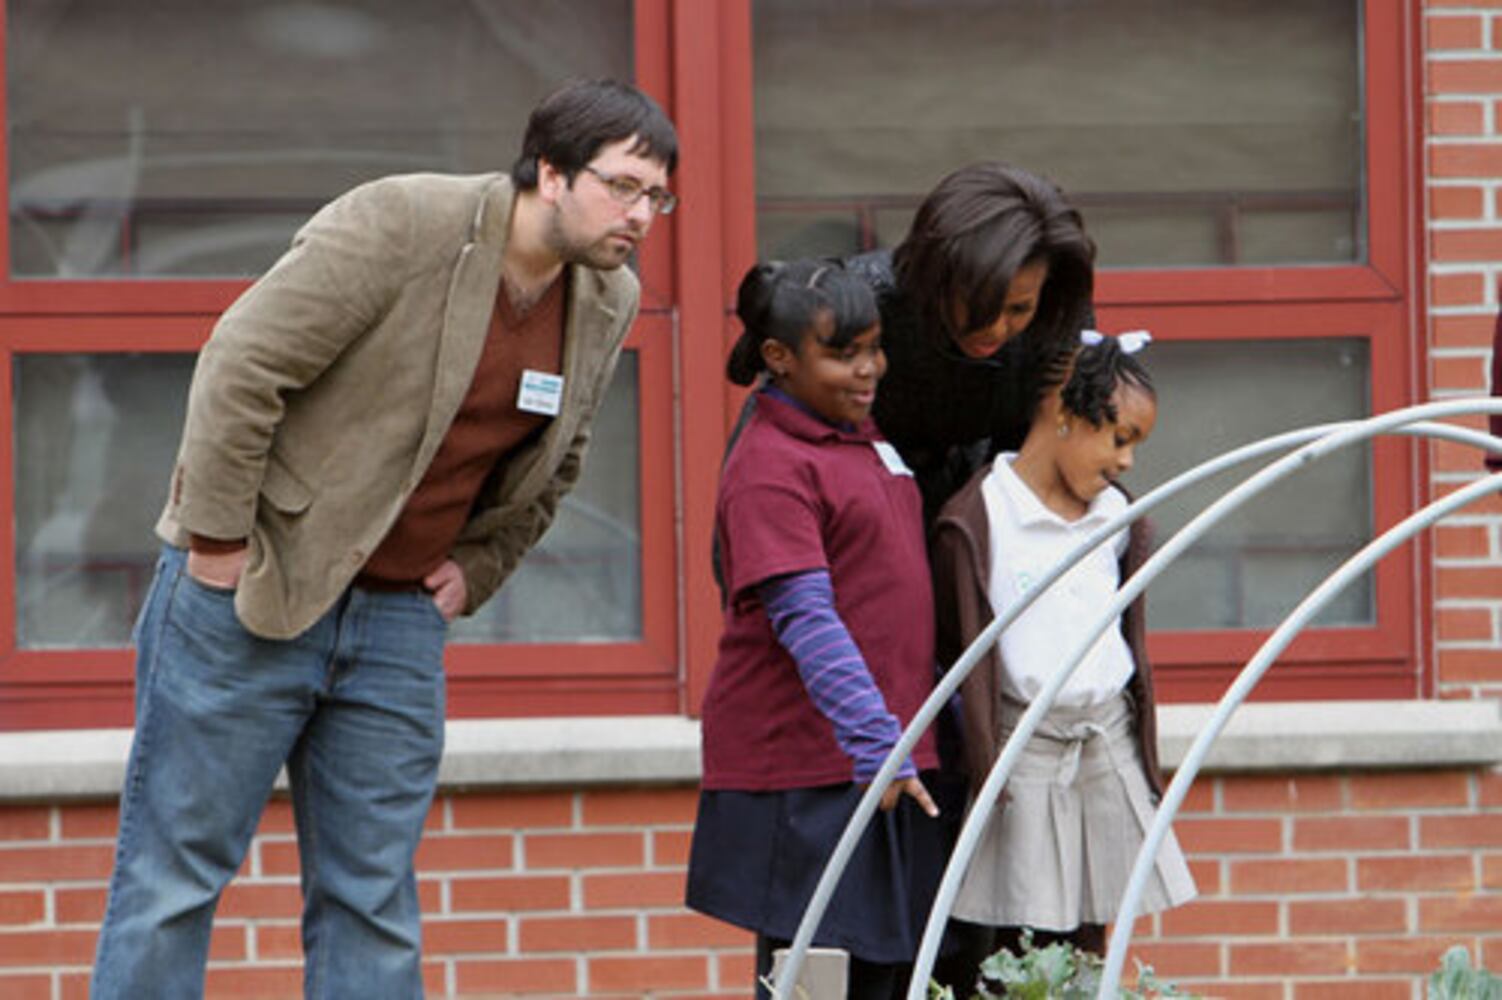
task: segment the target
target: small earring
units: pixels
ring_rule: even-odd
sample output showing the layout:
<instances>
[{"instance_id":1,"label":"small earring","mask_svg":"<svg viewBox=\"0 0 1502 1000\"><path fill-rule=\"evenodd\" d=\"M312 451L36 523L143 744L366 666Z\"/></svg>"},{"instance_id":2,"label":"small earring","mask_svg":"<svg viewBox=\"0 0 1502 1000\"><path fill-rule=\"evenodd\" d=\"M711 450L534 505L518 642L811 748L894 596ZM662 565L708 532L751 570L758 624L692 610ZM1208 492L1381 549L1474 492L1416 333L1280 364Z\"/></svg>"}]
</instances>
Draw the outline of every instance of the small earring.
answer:
<instances>
[{"instance_id":1,"label":"small earring","mask_svg":"<svg viewBox=\"0 0 1502 1000\"><path fill-rule=\"evenodd\" d=\"M1069 432L1069 428L1066 422L1061 420L1057 427L1057 436L1060 438L1064 438L1068 436Z\"/></svg>"}]
</instances>

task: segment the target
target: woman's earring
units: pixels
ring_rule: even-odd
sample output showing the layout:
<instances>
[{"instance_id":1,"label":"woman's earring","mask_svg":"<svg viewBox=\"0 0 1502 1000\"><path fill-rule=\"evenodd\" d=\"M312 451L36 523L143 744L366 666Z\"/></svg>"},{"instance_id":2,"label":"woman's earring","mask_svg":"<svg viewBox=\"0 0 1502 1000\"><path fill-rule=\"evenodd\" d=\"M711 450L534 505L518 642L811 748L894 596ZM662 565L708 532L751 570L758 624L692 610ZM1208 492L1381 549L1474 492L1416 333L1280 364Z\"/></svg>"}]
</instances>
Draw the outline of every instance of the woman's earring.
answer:
<instances>
[{"instance_id":1,"label":"woman's earring","mask_svg":"<svg viewBox=\"0 0 1502 1000\"><path fill-rule=\"evenodd\" d=\"M1069 432L1069 428L1067 422L1061 420L1057 427L1057 436L1060 438L1064 438L1068 436Z\"/></svg>"}]
</instances>

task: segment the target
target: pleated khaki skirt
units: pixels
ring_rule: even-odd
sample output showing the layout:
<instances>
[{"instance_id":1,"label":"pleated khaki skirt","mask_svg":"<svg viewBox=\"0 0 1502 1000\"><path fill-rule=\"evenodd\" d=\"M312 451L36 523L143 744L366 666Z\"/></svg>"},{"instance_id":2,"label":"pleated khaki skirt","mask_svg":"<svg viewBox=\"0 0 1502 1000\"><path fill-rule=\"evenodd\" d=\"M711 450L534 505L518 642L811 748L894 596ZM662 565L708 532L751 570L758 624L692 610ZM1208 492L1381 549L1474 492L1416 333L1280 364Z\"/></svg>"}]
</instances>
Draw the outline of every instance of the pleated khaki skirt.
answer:
<instances>
[{"instance_id":1,"label":"pleated khaki skirt","mask_svg":"<svg viewBox=\"0 0 1502 1000\"><path fill-rule=\"evenodd\" d=\"M958 895L952 915L974 923L1069 932L1084 923L1104 924L1113 921L1136 857L1156 813L1134 737L1134 719L1126 693L1087 709L1055 708L1045 718L1018 759L997 808L988 823ZM1195 885L1172 832L1163 842L1138 912L1150 913L1184 903L1195 896ZM1026 706L1004 702L1001 710L1007 732L1014 728Z\"/></svg>"}]
</instances>

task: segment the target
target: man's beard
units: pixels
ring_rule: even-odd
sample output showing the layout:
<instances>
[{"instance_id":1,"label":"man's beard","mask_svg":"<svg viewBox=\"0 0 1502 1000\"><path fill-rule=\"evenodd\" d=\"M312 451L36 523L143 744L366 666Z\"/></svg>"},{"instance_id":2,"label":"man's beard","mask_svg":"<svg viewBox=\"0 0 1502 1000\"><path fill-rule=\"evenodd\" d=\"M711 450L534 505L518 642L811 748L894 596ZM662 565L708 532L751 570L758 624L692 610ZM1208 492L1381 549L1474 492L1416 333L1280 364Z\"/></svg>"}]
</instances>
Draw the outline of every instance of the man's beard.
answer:
<instances>
[{"instance_id":1,"label":"man's beard","mask_svg":"<svg viewBox=\"0 0 1502 1000\"><path fill-rule=\"evenodd\" d=\"M596 240L588 242L572 238L564 229L561 215L555 211L552 217L548 235L550 246L559 259L569 265L581 265L598 270L614 270L627 263L632 255L632 249L621 253L615 240L619 232L611 232Z\"/></svg>"}]
</instances>

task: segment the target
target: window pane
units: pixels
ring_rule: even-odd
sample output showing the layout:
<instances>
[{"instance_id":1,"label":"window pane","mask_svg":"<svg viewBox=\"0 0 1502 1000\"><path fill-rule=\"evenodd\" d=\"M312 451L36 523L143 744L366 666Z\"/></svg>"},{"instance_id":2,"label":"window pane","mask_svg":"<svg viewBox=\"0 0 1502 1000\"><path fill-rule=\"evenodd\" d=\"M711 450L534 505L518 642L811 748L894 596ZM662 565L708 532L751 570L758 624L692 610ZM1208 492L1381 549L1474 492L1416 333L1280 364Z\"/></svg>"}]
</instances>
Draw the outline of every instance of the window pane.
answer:
<instances>
[{"instance_id":1,"label":"window pane","mask_svg":"<svg viewBox=\"0 0 1502 1000\"><path fill-rule=\"evenodd\" d=\"M1359 0L1068 0L753 0L757 192L761 255L782 258L849 245L887 245L900 236L913 206L946 172L972 161L997 158L1046 174L1061 184L1084 213L1107 267L1356 261L1364 258Z\"/></svg>"},{"instance_id":2,"label":"window pane","mask_svg":"<svg viewBox=\"0 0 1502 1000\"><path fill-rule=\"evenodd\" d=\"M262 272L285 247L292 232L311 210L352 185L382 174L422 170L473 172L510 169L530 108L569 76L633 77L632 0L576 0L549 4L502 0L370 0L357 4L231 0L10 0L6 24L13 273L19 276L251 275Z\"/></svg>"},{"instance_id":3,"label":"window pane","mask_svg":"<svg viewBox=\"0 0 1502 1000\"><path fill-rule=\"evenodd\" d=\"M1155 629L1212 629L1275 626L1310 590L1369 540L1374 529L1370 447L1354 446L1298 472L1244 506L1188 550L1149 590L1149 623ZM1265 341L1157 342L1148 348L1148 361L1160 398L1155 434L1138 451L1128 483L1136 495L1209 458L1260 438L1303 426L1369 416L1369 359L1364 339L1327 339ZM1262 465L1247 463L1194 488L1152 515L1160 543ZM1375 622L1373 581L1367 574L1350 587L1315 620L1319 625L1365 625Z\"/></svg>"},{"instance_id":4,"label":"window pane","mask_svg":"<svg viewBox=\"0 0 1502 1000\"><path fill-rule=\"evenodd\" d=\"M174 354L20 354L14 360L17 623L18 644L24 648L125 646L151 577L159 545L152 529L164 503L184 411L194 357Z\"/></svg>"},{"instance_id":5,"label":"window pane","mask_svg":"<svg viewBox=\"0 0 1502 1000\"><path fill-rule=\"evenodd\" d=\"M188 355L138 354L22 354L14 360L18 642L24 648L124 647L151 576L158 544L152 530L162 506L178 440L194 358ZM452 631L457 641L488 642L628 640L641 635L639 468L636 355L625 353L595 427L593 443L581 482L563 504L554 527L492 602Z\"/></svg>"}]
</instances>

